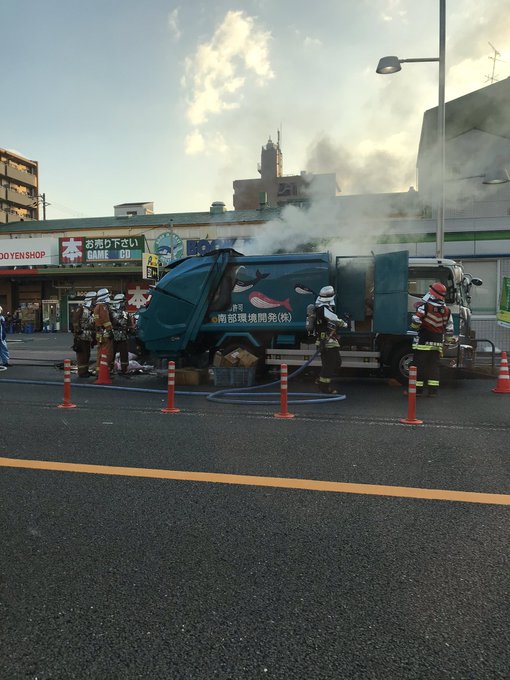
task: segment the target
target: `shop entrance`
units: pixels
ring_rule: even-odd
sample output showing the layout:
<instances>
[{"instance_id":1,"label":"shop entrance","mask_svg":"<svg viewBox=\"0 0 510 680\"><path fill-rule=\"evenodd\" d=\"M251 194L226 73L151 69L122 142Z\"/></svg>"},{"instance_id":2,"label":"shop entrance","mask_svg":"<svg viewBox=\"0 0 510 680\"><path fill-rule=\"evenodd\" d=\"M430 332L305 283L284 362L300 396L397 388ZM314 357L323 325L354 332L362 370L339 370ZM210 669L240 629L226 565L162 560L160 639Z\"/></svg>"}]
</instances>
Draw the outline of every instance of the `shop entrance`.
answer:
<instances>
[{"instance_id":1,"label":"shop entrance","mask_svg":"<svg viewBox=\"0 0 510 680\"><path fill-rule=\"evenodd\" d=\"M60 305L58 300L42 300L42 316L43 332L55 332L60 330Z\"/></svg>"}]
</instances>

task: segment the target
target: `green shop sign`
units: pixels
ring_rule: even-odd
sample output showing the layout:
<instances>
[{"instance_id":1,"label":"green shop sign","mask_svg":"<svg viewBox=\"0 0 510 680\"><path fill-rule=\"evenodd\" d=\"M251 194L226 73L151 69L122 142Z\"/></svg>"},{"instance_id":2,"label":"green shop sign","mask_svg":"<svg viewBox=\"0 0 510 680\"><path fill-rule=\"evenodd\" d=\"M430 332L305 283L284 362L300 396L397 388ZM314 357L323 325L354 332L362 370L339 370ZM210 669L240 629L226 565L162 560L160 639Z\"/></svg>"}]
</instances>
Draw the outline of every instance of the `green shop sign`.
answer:
<instances>
[{"instance_id":1,"label":"green shop sign","mask_svg":"<svg viewBox=\"0 0 510 680\"><path fill-rule=\"evenodd\" d=\"M497 320L499 324L506 327L510 327L510 277L503 277L500 298L499 309L497 315Z\"/></svg>"}]
</instances>

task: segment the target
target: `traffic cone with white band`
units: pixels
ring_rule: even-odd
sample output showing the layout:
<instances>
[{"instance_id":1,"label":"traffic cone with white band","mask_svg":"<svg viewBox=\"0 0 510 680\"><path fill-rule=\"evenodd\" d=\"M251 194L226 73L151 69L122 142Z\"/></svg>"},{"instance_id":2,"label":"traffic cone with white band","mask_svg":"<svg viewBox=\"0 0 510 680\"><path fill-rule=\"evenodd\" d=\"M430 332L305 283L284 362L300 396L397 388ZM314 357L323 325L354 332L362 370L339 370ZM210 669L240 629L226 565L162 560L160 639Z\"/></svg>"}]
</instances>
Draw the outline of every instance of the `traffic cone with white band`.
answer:
<instances>
[{"instance_id":1,"label":"traffic cone with white band","mask_svg":"<svg viewBox=\"0 0 510 680\"><path fill-rule=\"evenodd\" d=\"M407 393L408 395L408 413L407 418L401 418L400 422L404 424L423 424L423 421L416 418L416 384L417 368L414 366L410 366L409 371L409 381Z\"/></svg>"},{"instance_id":2,"label":"traffic cone with white band","mask_svg":"<svg viewBox=\"0 0 510 680\"><path fill-rule=\"evenodd\" d=\"M294 414L288 412L288 368L286 364L281 364L281 378L280 407L280 411L273 416L277 418L287 419L294 418Z\"/></svg>"},{"instance_id":3,"label":"traffic cone with white band","mask_svg":"<svg viewBox=\"0 0 510 680\"><path fill-rule=\"evenodd\" d=\"M175 362L171 361L168 364L168 382L167 380L168 388L167 407L160 410L163 413L176 413L180 412L180 409L174 406L175 382Z\"/></svg>"},{"instance_id":4,"label":"traffic cone with white band","mask_svg":"<svg viewBox=\"0 0 510 680\"><path fill-rule=\"evenodd\" d=\"M76 408L76 405L71 402L71 359L64 359L64 398L63 403L58 405L58 408L63 408L67 409Z\"/></svg>"},{"instance_id":5,"label":"traffic cone with white band","mask_svg":"<svg viewBox=\"0 0 510 680\"><path fill-rule=\"evenodd\" d=\"M503 351L501 354L501 362L499 374L497 381L496 386L492 391L496 393L510 393L510 379L507 356L506 352Z\"/></svg>"},{"instance_id":6,"label":"traffic cone with white band","mask_svg":"<svg viewBox=\"0 0 510 680\"><path fill-rule=\"evenodd\" d=\"M110 375L110 369L107 360L107 353L106 349L101 348L99 354L99 368L98 377L95 382L95 384L102 385L111 385L112 381Z\"/></svg>"}]
</instances>

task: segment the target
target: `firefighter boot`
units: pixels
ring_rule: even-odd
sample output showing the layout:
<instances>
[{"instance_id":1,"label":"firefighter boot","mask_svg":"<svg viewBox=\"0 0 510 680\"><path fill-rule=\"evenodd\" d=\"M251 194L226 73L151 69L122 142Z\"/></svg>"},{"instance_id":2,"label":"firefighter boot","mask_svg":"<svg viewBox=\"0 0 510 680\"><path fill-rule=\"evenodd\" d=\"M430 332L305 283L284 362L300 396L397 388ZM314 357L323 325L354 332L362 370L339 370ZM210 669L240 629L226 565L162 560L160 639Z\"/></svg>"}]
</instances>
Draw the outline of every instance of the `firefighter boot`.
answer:
<instances>
[{"instance_id":1,"label":"firefighter boot","mask_svg":"<svg viewBox=\"0 0 510 680\"><path fill-rule=\"evenodd\" d=\"M438 396L438 389L434 387L428 389L428 397L430 398L434 398Z\"/></svg>"}]
</instances>

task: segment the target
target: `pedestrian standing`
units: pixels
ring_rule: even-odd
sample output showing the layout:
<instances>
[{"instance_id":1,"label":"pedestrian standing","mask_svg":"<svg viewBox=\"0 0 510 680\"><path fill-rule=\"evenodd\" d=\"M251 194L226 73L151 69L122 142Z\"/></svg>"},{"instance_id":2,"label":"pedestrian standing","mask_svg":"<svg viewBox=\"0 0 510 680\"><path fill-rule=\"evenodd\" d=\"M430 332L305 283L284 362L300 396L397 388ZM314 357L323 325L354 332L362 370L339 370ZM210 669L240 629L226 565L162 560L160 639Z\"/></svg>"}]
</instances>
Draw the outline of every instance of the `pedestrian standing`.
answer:
<instances>
[{"instance_id":1,"label":"pedestrian standing","mask_svg":"<svg viewBox=\"0 0 510 680\"><path fill-rule=\"evenodd\" d=\"M5 367L9 367L9 363L10 357L7 345L6 337L7 333L6 327L6 323L5 319L3 315L3 309L4 308L0 307L0 360L1 364Z\"/></svg>"},{"instance_id":2,"label":"pedestrian standing","mask_svg":"<svg viewBox=\"0 0 510 680\"><path fill-rule=\"evenodd\" d=\"M76 358L78 377L83 378L90 377L94 374L89 369L91 350L96 341L95 336L95 325L92 311L95 305L96 296L96 292L90 292L86 294L83 305L80 305L73 315L72 322L74 337L73 348L76 353Z\"/></svg>"},{"instance_id":3,"label":"pedestrian standing","mask_svg":"<svg viewBox=\"0 0 510 680\"><path fill-rule=\"evenodd\" d=\"M107 365L111 367L113 362L113 341L112 322L110 306L110 296L108 288L103 288L97 291L96 304L93 311L97 346L98 366L101 360L101 355L105 355L106 359Z\"/></svg>"},{"instance_id":4,"label":"pedestrian standing","mask_svg":"<svg viewBox=\"0 0 510 680\"><path fill-rule=\"evenodd\" d=\"M416 310L412 317L411 330L417 331L417 337L414 344L414 360L417 370L416 391L417 395L423 394L426 386L430 397L437 397L440 384L440 360L443 354L443 342L450 344L454 342L453 331L453 322L451 312L445 302L447 290L444 284L436 282L430 286L429 290Z\"/></svg>"},{"instance_id":5,"label":"pedestrian standing","mask_svg":"<svg viewBox=\"0 0 510 680\"><path fill-rule=\"evenodd\" d=\"M342 364L341 360L340 347L337 331L349 325L335 314L335 289L331 286L325 286L320 291L315 303L316 327L316 344L320 352L322 365L319 380L320 391L325 393L336 394L337 390L332 387L332 379L337 376Z\"/></svg>"}]
</instances>

